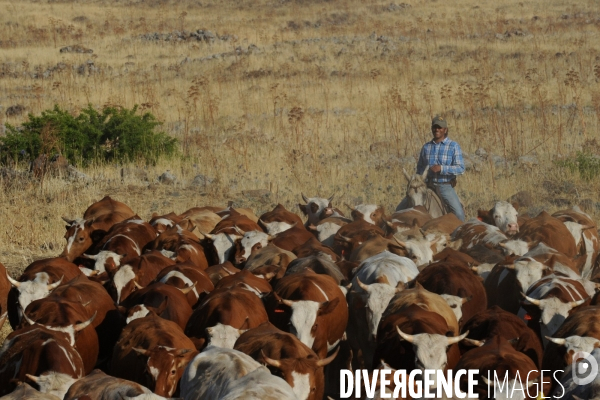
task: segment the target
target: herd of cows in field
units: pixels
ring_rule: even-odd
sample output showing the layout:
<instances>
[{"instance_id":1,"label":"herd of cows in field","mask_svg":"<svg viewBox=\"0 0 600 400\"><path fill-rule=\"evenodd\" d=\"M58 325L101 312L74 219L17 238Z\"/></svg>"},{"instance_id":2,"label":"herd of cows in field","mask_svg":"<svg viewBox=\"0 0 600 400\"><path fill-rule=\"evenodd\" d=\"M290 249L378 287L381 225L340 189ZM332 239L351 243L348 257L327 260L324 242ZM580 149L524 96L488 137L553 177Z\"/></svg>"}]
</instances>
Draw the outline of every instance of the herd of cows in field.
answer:
<instances>
[{"instance_id":1,"label":"herd of cows in field","mask_svg":"<svg viewBox=\"0 0 600 400\"><path fill-rule=\"evenodd\" d=\"M600 399L600 379L580 387L569 381L575 354L584 350L600 360L600 309L596 283L600 246L596 223L578 207L528 218L519 216L513 204L499 201L489 210L480 210L477 218L462 224L452 213L433 218L422 205L385 215L384 207L364 204L349 207L348 217L332 205L333 198L303 197L304 203L299 205L307 221L280 205L258 217L249 209L226 207L196 207L179 214L156 215L144 222L130 207L107 196L89 206L81 218L66 220L66 245L59 257L33 261L19 277L11 277L0 263L0 326L8 320L13 330L0 350L0 399L33 399L98 400L182 398L186 400L223 399L319 399L339 396L341 369L443 370L478 369L476 392L480 399L488 398L489 371L509 379L499 398L511 398L508 393L529 375L529 385L538 383L548 397L562 387L561 399ZM515 399L538 398L517 390ZM388 393L376 392L374 398L384 398ZM541 370L553 371L541 377Z\"/></svg>"}]
</instances>

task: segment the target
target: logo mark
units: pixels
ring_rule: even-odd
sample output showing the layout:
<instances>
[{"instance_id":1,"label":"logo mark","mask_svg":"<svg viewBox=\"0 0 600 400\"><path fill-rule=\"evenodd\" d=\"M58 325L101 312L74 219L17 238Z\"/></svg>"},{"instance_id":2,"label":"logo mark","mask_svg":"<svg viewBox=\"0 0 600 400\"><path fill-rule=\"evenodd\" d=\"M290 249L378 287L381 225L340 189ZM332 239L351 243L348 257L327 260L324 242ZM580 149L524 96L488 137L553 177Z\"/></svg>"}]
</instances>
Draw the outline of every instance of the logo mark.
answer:
<instances>
[{"instance_id":1,"label":"logo mark","mask_svg":"<svg viewBox=\"0 0 600 400\"><path fill-rule=\"evenodd\" d=\"M590 354L586 352L581 351L574 354L572 359L574 360L572 371L573 382L578 385L586 385L590 383L595 379L598 374L598 364L594 357Z\"/></svg>"}]
</instances>

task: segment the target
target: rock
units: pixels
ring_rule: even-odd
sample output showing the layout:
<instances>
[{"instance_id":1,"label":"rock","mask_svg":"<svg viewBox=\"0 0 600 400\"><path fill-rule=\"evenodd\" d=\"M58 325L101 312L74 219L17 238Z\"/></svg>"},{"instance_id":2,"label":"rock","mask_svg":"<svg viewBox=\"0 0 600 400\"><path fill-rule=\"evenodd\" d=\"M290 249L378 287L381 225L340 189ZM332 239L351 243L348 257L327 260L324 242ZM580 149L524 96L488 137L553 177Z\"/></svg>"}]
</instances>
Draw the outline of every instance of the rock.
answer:
<instances>
[{"instance_id":1,"label":"rock","mask_svg":"<svg viewBox=\"0 0 600 400\"><path fill-rule=\"evenodd\" d=\"M527 191L519 191L508 199L508 202L512 203L516 203L517 207L515 208L522 208L520 207L526 208L532 206L534 202L533 199L531 192Z\"/></svg>"},{"instance_id":2,"label":"rock","mask_svg":"<svg viewBox=\"0 0 600 400\"><path fill-rule=\"evenodd\" d=\"M537 157L533 155L526 155L518 158L518 161L519 165L532 168L531 167L539 165Z\"/></svg>"},{"instance_id":3,"label":"rock","mask_svg":"<svg viewBox=\"0 0 600 400\"><path fill-rule=\"evenodd\" d=\"M72 180L83 180L87 181L91 179L90 178L89 176L77 170L74 166L70 165L68 167L67 166L69 178Z\"/></svg>"},{"instance_id":4,"label":"rock","mask_svg":"<svg viewBox=\"0 0 600 400\"><path fill-rule=\"evenodd\" d=\"M475 155L476 155L485 159L485 157L486 159L488 154L487 151L483 148L479 148L475 151Z\"/></svg>"},{"instance_id":5,"label":"rock","mask_svg":"<svg viewBox=\"0 0 600 400\"><path fill-rule=\"evenodd\" d=\"M64 47L59 50L60 53L93 53L93 49L86 48L80 45L71 45L73 46L68 46Z\"/></svg>"},{"instance_id":6,"label":"rock","mask_svg":"<svg viewBox=\"0 0 600 400\"><path fill-rule=\"evenodd\" d=\"M165 171L160 177L159 175L158 181L163 184L168 185L172 185L175 183L176 179L176 177L168 171Z\"/></svg>"},{"instance_id":7,"label":"rock","mask_svg":"<svg viewBox=\"0 0 600 400\"><path fill-rule=\"evenodd\" d=\"M191 186L201 187L205 187L212 183L214 180L214 178L208 177L204 175L200 174L195 176L191 184Z\"/></svg>"}]
</instances>

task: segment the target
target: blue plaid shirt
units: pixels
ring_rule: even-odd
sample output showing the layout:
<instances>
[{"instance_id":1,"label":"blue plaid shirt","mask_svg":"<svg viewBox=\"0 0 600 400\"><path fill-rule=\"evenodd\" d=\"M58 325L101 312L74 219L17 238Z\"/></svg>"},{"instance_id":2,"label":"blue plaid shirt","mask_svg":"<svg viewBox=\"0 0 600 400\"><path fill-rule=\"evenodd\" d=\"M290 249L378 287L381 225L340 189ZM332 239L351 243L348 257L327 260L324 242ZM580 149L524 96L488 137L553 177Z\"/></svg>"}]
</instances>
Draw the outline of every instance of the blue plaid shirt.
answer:
<instances>
[{"instance_id":1,"label":"blue plaid shirt","mask_svg":"<svg viewBox=\"0 0 600 400\"><path fill-rule=\"evenodd\" d=\"M451 181L457 175L462 175L465 171L464 161L460 145L446 137L442 142L436 143L432 140L424 144L420 154L417 166L417 174L422 174L427 166L440 165L442 169L438 175L428 170L428 179L436 183L442 183Z\"/></svg>"}]
</instances>

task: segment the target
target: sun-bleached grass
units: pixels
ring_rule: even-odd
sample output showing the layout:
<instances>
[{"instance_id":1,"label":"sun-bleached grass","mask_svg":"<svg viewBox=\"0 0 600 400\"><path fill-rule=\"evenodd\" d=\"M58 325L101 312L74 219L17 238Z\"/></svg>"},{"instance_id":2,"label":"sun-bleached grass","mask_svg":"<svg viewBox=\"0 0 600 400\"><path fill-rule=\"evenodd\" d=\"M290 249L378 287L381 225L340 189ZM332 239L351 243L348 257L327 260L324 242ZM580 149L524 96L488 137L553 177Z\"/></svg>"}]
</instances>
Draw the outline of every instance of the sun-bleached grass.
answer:
<instances>
[{"instance_id":1,"label":"sun-bleached grass","mask_svg":"<svg viewBox=\"0 0 600 400\"><path fill-rule=\"evenodd\" d=\"M529 3L515 0L484 2L470 0L405 2L340 0L322 2L292 1L69 1L49 2L0 0L0 43L0 123L21 124L27 115L5 116L6 108L20 103L35 115L57 104L75 113L85 106L119 105L152 111L164 124L162 129L181 140L181 157L155 165L104 165L81 170L91 178L85 182L47 178L43 184L28 178L2 180L0 216L4 228L0 232L0 259L15 276L34 259L58 255L64 245L64 224L59 216L79 217L90 203L108 194L130 205L143 218L206 204L248 206L261 213L279 203L296 212L301 191L310 196L336 194L336 204L365 202L383 204L391 213L406 189L401 168L414 169L410 160L429 137L430 118L439 112L449 120L450 134L470 155L478 148L505 158L505 164L487 160L460 178L458 189L469 216L524 189L532 192L532 213L544 208L550 211L583 202L597 219L599 183L586 181L552 163L583 149L600 155L596 140L600 125L600 12L595 1ZM141 35L202 29L230 37L215 42L146 40ZM93 54L59 53L60 48L77 44L94 50ZM161 184L155 179L168 169L178 178L174 186ZM215 180L205 188L190 185L199 173ZM121 178L121 168L145 170L148 181L127 173ZM521 156L535 156L537 165L518 163ZM271 194L260 197L248 190L267 189Z\"/></svg>"}]
</instances>

